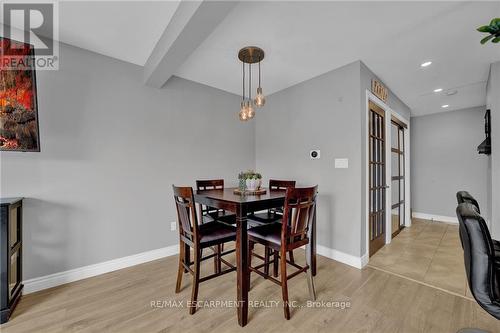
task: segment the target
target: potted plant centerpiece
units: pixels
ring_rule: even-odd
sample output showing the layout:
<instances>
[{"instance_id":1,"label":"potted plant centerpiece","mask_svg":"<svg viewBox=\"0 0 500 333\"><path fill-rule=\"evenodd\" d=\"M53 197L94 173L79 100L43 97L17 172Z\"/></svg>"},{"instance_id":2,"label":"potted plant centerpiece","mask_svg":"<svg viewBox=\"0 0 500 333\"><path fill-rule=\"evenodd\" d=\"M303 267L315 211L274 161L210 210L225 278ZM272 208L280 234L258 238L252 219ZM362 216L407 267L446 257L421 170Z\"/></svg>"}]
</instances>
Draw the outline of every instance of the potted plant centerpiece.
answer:
<instances>
[{"instance_id":1,"label":"potted plant centerpiece","mask_svg":"<svg viewBox=\"0 0 500 333\"><path fill-rule=\"evenodd\" d=\"M239 187L240 191L245 191L243 190L251 191L255 191L260 189L262 182L262 178L261 174L256 172L252 170L249 170L245 172L240 172L238 176L239 180Z\"/></svg>"}]
</instances>

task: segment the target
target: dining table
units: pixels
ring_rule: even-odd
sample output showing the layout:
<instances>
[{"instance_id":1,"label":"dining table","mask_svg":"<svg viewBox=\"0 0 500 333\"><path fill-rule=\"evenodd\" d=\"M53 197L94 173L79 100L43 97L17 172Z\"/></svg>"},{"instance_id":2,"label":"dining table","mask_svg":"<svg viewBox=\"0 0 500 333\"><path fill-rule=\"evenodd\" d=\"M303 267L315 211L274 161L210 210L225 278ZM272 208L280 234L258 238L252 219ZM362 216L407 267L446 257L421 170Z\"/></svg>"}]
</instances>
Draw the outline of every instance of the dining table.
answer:
<instances>
[{"instance_id":1,"label":"dining table","mask_svg":"<svg viewBox=\"0 0 500 333\"><path fill-rule=\"evenodd\" d=\"M194 197L196 203L232 212L236 215L236 255L237 277L237 310L238 324L243 327L247 324L248 318L248 294L249 290L248 245L247 225L248 215L250 213L284 206L286 190L271 190L267 189L265 193L261 194L241 194L235 193L235 188L223 188L225 189L205 190L199 190L195 192ZM311 273L316 276L316 210L315 208L310 233L310 241L311 251L307 251L311 254Z\"/></svg>"}]
</instances>

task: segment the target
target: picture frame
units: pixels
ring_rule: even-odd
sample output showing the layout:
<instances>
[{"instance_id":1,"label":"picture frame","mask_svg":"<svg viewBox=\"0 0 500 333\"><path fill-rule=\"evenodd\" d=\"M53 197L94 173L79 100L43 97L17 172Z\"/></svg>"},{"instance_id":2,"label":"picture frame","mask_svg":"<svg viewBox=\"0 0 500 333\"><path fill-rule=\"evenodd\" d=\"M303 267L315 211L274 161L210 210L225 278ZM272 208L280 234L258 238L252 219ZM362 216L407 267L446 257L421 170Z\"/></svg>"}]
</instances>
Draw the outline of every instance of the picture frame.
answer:
<instances>
[{"instance_id":1,"label":"picture frame","mask_svg":"<svg viewBox=\"0 0 500 333\"><path fill-rule=\"evenodd\" d=\"M4 37L0 37L0 151L40 152L40 142L37 87L36 75L35 54L33 45L17 41Z\"/></svg>"}]
</instances>

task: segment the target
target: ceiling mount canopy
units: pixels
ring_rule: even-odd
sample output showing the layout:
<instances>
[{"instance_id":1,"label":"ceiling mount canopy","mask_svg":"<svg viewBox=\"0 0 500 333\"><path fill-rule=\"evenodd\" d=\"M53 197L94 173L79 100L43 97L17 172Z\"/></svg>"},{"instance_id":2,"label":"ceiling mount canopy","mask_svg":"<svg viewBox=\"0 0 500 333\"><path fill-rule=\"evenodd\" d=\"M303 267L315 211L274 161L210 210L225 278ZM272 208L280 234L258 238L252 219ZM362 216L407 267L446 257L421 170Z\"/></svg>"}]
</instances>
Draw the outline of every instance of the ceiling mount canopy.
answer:
<instances>
[{"instance_id":1,"label":"ceiling mount canopy","mask_svg":"<svg viewBox=\"0 0 500 333\"><path fill-rule=\"evenodd\" d=\"M238 56L239 60L243 62L244 63L250 64L257 63L263 60L265 55L264 51L260 48L255 46L248 46L243 48L239 51Z\"/></svg>"},{"instance_id":2,"label":"ceiling mount canopy","mask_svg":"<svg viewBox=\"0 0 500 333\"><path fill-rule=\"evenodd\" d=\"M248 46L241 49L238 53L238 57L242 64L243 71L242 98L241 107L239 113L239 119L242 121L246 121L253 118L255 116L255 112L253 106L260 107L264 106L265 102L265 97L262 92L261 83L261 62L264 58L265 53L261 48L254 46ZM255 100L252 100L251 95L252 84L251 83L251 65L258 62L259 74L259 84ZM248 98L245 98L245 64L248 64Z\"/></svg>"}]
</instances>

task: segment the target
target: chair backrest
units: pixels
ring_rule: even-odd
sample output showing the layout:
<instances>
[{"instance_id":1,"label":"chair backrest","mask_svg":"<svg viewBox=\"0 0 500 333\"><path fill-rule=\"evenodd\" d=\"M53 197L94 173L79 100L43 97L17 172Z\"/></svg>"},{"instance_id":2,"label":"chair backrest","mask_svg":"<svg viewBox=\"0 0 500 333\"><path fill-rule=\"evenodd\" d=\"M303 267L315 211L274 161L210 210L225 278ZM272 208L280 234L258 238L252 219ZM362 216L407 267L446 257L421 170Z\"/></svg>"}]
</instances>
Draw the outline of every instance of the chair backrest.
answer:
<instances>
[{"instance_id":1,"label":"chair backrest","mask_svg":"<svg viewBox=\"0 0 500 333\"><path fill-rule=\"evenodd\" d=\"M314 216L317 191L318 186L301 188L288 187L286 191L283 218L281 239L283 244L287 245L300 246L309 243L309 229L312 223Z\"/></svg>"},{"instance_id":2,"label":"chair backrest","mask_svg":"<svg viewBox=\"0 0 500 333\"><path fill-rule=\"evenodd\" d=\"M193 191L191 187L177 187L173 185L174 199L176 206L178 218L179 233L181 238L186 241L196 242L198 238L198 226L194 200Z\"/></svg>"},{"instance_id":3,"label":"chair backrest","mask_svg":"<svg viewBox=\"0 0 500 333\"><path fill-rule=\"evenodd\" d=\"M464 252L464 262L468 283L472 294L480 306L497 319L500 319L500 303L499 277L494 259L494 249L492 240L486 224L484 220L477 212L473 204L465 202L458 205L456 211L459 222L459 230L462 241L462 245Z\"/></svg>"},{"instance_id":4,"label":"chair backrest","mask_svg":"<svg viewBox=\"0 0 500 333\"><path fill-rule=\"evenodd\" d=\"M465 203L463 202L468 202L472 204L476 207L478 213L480 214L480 208L478 202L469 192L465 191L460 191L456 193L456 195L458 204Z\"/></svg>"},{"instance_id":5,"label":"chair backrest","mask_svg":"<svg viewBox=\"0 0 500 333\"><path fill-rule=\"evenodd\" d=\"M197 190L207 190L224 189L224 180L222 179L216 179L212 180L197 180L196 182Z\"/></svg>"},{"instance_id":6,"label":"chair backrest","mask_svg":"<svg viewBox=\"0 0 500 333\"><path fill-rule=\"evenodd\" d=\"M290 187L295 187L296 181L284 180L278 180L270 179L269 182L269 189L272 190L285 190Z\"/></svg>"},{"instance_id":7,"label":"chair backrest","mask_svg":"<svg viewBox=\"0 0 500 333\"><path fill-rule=\"evenodd\" d=\"M216 179L212 180L196 180L197 191L198 190L200 191L205 190L223 190L224 188L224 180L222 179ZM208 215L212 215L216 214L217 215L219 211L223 211L218 209L203 205L200 205L200 219L203 224L203 216Z\"/></svg>"}]
</instances>

